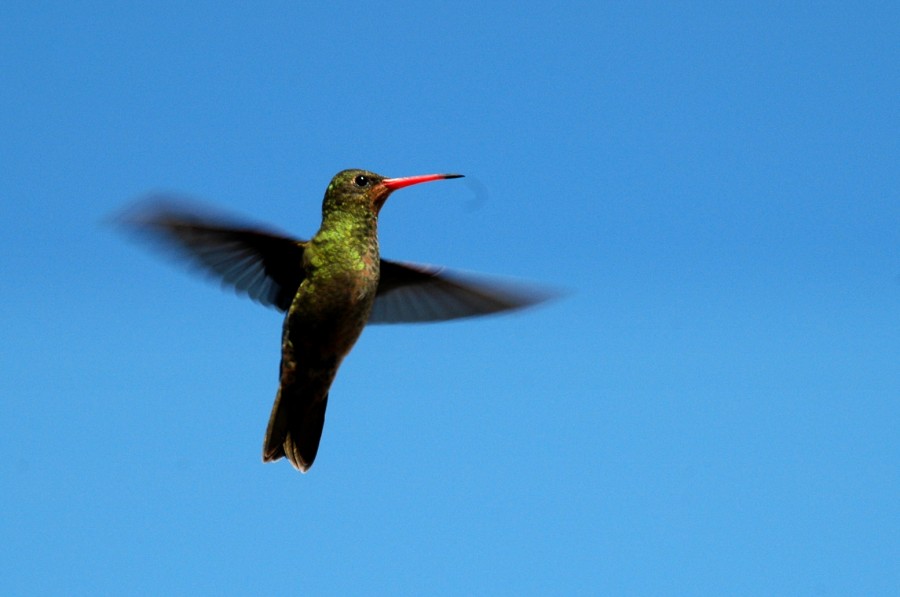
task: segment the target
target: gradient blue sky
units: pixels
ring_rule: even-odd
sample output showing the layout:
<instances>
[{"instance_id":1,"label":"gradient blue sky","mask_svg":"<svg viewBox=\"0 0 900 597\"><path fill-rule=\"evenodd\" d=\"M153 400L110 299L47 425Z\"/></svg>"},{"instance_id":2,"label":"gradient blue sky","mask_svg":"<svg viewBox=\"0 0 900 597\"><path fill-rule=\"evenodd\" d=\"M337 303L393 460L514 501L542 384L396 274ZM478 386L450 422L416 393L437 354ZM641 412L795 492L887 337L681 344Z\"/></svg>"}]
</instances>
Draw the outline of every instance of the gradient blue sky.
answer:
<instances>
[{"instance_id":1,"label":"gradient blue sky","mask_svg":"<svg viewBox=\"0 0 900 597\"><path fill-rule=\"evenodd\" d=\"M272 594L279 593L896 595L900 589L900 13L897 3L513 3L364 3L5 2L0 10L0 260L2 264L0 594ZM149 190L178 192L306 237L318 227L322 193L333 173L350 166L394 176L457 170L469 177L395 193L381 214L384 256L529 279L570 291L564 299L522 314L440 325L376 327L366 330L333 386L321 452L309 475L260 460L261 443L277 381L281 316L196 277L103 224L103 220Z\"/></svg>"}]
</instances>

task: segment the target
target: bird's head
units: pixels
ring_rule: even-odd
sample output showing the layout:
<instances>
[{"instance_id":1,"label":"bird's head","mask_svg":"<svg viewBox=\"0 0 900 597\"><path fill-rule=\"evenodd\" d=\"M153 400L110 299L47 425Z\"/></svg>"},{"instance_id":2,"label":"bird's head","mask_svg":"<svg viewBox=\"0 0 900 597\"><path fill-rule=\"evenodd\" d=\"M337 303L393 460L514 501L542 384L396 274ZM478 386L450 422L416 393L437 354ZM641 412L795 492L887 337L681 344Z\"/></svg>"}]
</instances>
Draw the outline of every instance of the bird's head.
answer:
<instances>
[{"instance_id":1,"label":"bird's head","mask_svg":"<svg viewBox=\"0 0 900 597\"><path fill-rule=\"evenodd\" d=\"M404 187L426 182L462 177L458 174L433 174L396 178L386 178L378 174L368 171L356 169L350 169L339 172L332 180L327 188L323 205L323 211L355 211L361 208L369 213L378 214L388 197L393 191Z\"/></svg>"}]
</instances>

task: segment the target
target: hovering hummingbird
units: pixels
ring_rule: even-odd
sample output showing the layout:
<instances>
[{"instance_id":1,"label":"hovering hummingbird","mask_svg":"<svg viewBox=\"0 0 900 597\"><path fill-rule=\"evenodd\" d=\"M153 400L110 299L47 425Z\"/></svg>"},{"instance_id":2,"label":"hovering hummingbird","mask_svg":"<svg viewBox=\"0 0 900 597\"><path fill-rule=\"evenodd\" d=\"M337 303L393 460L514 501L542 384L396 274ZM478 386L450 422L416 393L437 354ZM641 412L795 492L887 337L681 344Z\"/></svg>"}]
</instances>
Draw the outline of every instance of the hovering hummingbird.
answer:
<instances>
[{"instance_id":1,"label":"hovering hummingbird","mask_svg":"<svg viewBox=\"0 0 900 597\"><path fill-rule=\"evenodd\" d=\"M172 203L156 202L143 207L138 216L129 218L127 222L178 248L186 257L260 303L286 313L283 326L280 383L264 439L263 460L267 462L287 457L294 467L305 473L313 464L319 447L330 388L339 366L368 323L430 322L488 314L525 307L547 298L542 293L468 279L439 268L388 261L380 258L377 231L378 215L389 195L397 189L425 182L462 177L458 174L433 174L390 179L368 171L353 169L336 174L325 191L320 229L308 242L220 217L196 214Z\"/></svg>"}]
</instances>

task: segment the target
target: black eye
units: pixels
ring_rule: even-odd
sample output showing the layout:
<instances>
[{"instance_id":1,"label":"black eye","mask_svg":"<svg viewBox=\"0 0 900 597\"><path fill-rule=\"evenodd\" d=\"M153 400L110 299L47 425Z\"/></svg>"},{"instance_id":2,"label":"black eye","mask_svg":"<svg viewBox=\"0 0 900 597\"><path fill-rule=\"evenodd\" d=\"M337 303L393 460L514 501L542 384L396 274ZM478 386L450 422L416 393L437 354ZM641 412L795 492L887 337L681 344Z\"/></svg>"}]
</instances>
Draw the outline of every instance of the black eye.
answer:
<instances>
[{"instance_id":1,"label":"black eye","mask_svg":"<svg viewBox=\"0 0 900 597\"><path fill-rule=\"evenodd\" d=\"M359 187L364 187L369 186L370 180L367 176L359 175L354 179L354 183Z\"/></svg>"}]
</instances>

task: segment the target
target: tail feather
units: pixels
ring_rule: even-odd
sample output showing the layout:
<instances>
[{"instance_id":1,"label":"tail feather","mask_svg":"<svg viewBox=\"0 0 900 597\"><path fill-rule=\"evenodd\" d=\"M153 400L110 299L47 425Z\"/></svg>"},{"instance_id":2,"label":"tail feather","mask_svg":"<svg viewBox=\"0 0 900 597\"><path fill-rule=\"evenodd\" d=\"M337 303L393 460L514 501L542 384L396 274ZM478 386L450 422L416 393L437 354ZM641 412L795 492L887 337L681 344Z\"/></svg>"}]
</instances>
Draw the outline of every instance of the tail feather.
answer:
<instances>
[{"instance_id":1,"label":"tail feather","mask_svg":"<svg viewBox=\"0 0 900 597\"><path fill-rule=\"evenodd\" d=\"M300 396L285 396L283 385L275 400L264 442L263 459L266 463L286 456L294 467L302 472L307 472L316 458L323 429L328 396L327 392L321 399L304 399Z\"/></svg>"}]
</instances>

